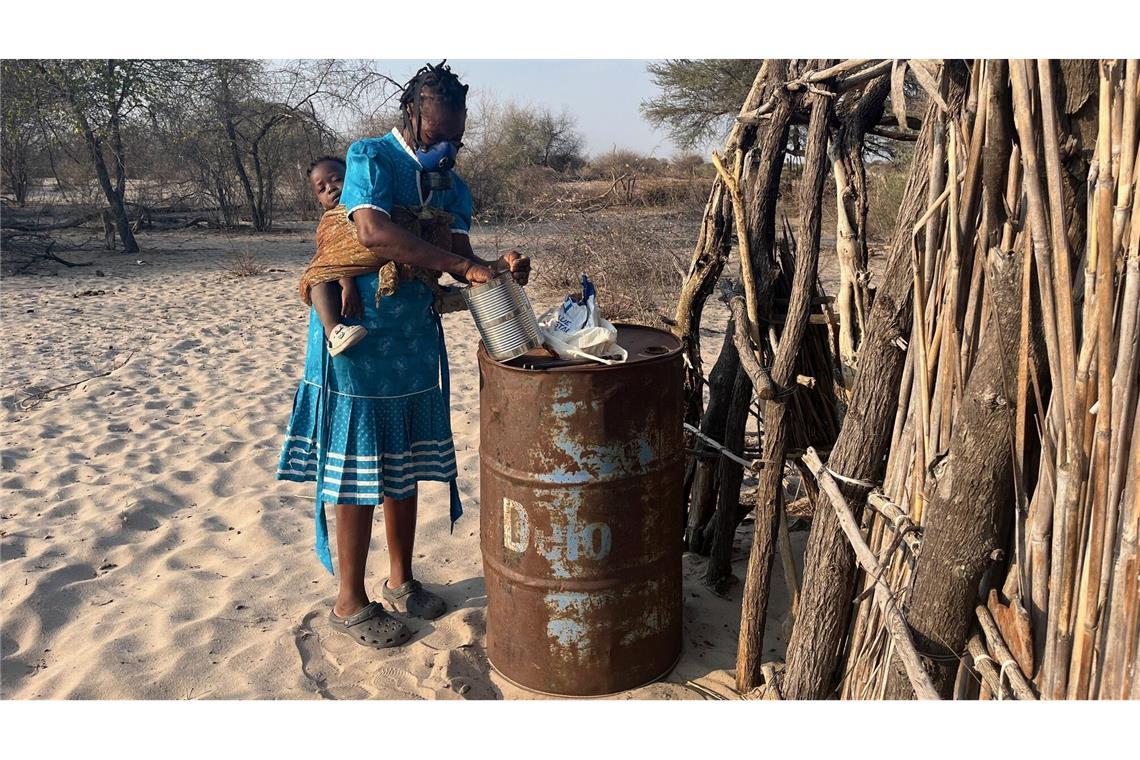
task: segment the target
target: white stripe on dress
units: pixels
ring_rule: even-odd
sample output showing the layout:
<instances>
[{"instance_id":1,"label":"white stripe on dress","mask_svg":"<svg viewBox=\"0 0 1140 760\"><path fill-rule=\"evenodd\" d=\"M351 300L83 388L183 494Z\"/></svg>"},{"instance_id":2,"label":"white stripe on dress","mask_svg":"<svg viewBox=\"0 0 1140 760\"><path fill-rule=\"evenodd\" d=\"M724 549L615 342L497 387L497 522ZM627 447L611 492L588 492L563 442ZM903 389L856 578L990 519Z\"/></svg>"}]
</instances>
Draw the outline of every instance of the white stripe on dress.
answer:
<instances>
[{"instance_id":1,"label":"white stripe on dress","mask_svg":"<svg viewBox=\"0 0 1140 760\"><path fill-rule=\"evenodd\" d=\"M336 391L330 389L329 393L340 396L352 398L371 399L385 400L388 399L397 399L409 397L422 394L439 387L437 384L424 389L410 393L392 396L381 396L353 394ZM322 385L306 380L302 380L301 382L321 389Z\"/></svg>"},{"instance_id":2,"label":"white stripe on dress","mask_svg":"<svg viewBox=\"0 0 1140 760\"><path fill-rule=\"evenodd\" d=\"M413 493L416 489L416 483L400 489L391 489L382 495L376 490L364 492L358 491L353 491L337 492L326 489L322 490L322 496L326 496L331 499L348 498L352 498L373 499L379 502L383 496L395 498L399 498L405 494Z\"/></svg>"},{"instance_id":3,"label":"white stripe on dress","mask_svg":"<svg viewBox=\"0 0 1140 760\"><path fill-rule=\"evenodd\" d=\"M410 457L445 456L453 451L453 444L451 439L440 441L414 443L411 448L422 447L426 448L433 447L438 451L406 451L402 453L386 453L382 455L365 456L361 455L347 455L331 451L327 455L329 459L343 460L346 464L352 462L376 462L382 459L402 459Z\"/></svg>"},{"instance_id":4,"label":"white stripe on dress","mask_svg":"<svg viewBox=\"0 0 1140 760\"><path fill-rule=\"evenodd\" d=\"M319 445L319 442L313 439L295 435L286 436L286 441L298 441L314 445Z\"/></svg>"},{"instance_id":5,"label":"white stripe on dress","mask_svg":"<svg viewBox=\"0 0 1140 760\"><path fill-rule=\"evenodd\" d=\"M325 469L329 471L350 474L377 474L381 472L398 471L426 466L446 464L451 458L447 453L432 455L425 455L414 461L400 464L390 464L385 462L383 467L365 468L358 468L349 466L343 467L327 463Z\"/></svg>"},{"instance_id":6,"label":"white stripe on dress","mask_svg":"<svg viewBox=\"0 0 1140 760\"><path fill-rule=\"evenodd\" d=\"M377 480L342 479L338 477L326 477L324 483L329 486L352 485L356 486L363 485L394 485L403 481L434 477L452 478L456 475L456 468L450 468L446 470L440 469L425 470L398 477L388 478Z\"/></svg>"},{"instance_id":7,"label":"white stripe on dress","mask_svg":"<svg viewBox=\"0 0 1140 760\"><path fill-rule=\"evenodd\" d=\"M294 475L303 476L316 475L316 469L303 471L293 470L285 470L277 469L277 475Z\"/></svg>"}]
</instances>

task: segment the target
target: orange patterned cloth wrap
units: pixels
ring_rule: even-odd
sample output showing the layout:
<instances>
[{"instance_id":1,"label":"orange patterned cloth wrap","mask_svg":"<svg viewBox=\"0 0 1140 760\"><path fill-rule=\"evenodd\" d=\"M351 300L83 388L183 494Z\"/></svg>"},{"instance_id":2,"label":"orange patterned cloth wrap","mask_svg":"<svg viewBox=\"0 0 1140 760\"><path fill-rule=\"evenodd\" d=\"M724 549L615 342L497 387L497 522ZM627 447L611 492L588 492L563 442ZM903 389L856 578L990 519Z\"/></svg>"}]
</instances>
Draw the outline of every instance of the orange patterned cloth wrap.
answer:
<instances>
[{"instance_id":1,"label":"orange patterned cloth wrap","mask_svg":"<svg viewBox=\"0 0 1140 760\"><path fill-rule=\"evenodd\" d=\"M316 254L301 277L300 286L301 299L311 306L310 290L314 285L375 272L379 272L378 301L382 296L396 294L400 281L421 280L434 293L436 310L441 314L465 308L458 291L439 285L439 273L396 263L378 256L359 242L355 225L348 219L347 210L342 204L323 214L316 232ZM429 206L419 210L396 206L391 217L400 227L443 250L452 251L451 234L452 214Z\"/></svg>"}]
</instances>

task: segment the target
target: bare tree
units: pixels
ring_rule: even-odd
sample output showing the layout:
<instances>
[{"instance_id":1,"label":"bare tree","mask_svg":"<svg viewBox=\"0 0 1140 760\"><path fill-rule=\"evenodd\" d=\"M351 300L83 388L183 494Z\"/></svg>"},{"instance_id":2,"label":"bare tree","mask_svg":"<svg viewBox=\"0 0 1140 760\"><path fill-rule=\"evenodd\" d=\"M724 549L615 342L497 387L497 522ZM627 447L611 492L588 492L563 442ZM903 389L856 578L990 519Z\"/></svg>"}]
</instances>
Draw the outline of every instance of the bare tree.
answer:
<instances>
[{"instance_id":1,"label":"bare tree","mask_svg":"<svg viewBox=\"0 0 1140 760\"><path fill-rule=\"evenodd\" d=\"M372 108L381 106L391 90L392 81L363 63L339 60L293 61L278 65L256 60L234 59L195 62L198 101L194 117L196 142L189 147L200 176L230 222L236 200L241 199L255 231L271 229L283 172L302 172L306 162L342 142L333 120L346 114L359 119Z\"/></svg>"},{"instance_id":2,"label":"bare tree","mask_svg":"<svg viewBox=\"0 0 1140 760\"><path fill-rule=\"evenodd\" d=\"M33 80L27 61L0 61L0 88L3 92L2 125L2 138L0 142L0 167L5 187L12 193L18 206L23 207L27 202L32 163L36 155L42 150L45 138L37 107Z\"/></svg>"},{"instance_id":3,"label":"bare tree","mask_svg":"<svg viewBox=\"0 0 1140 760\"><path fill-rule=\"evenodd\" d=\"M583 139L576 129L573 117L565 113L555 115L547 109L526 107L511 103L502 103L481 95L470 106L464 150L459 160L462 172L469 184L477 206L484 213L498 214L511 207L526 205L536 177L578 169L585 163L582 153Z\"/></svg>"},{"instance_id":4,"label":"bare tree","mask_svg":"<svg viewBox=\"0 0 1140 760\"><path fill-rule=\"evenodd\" d=\"M123 136L126 124L150 105L162 99L170 90L169 83L178 78L183 65L181 61L108 59L104 60L36 60L29 70L41 111L56 113L67 118L81 135L93 166L99 186L109 206L110 219L127 253L138 251L124 201L127 177L127 159Z\"/></svg>"}]
</instances>

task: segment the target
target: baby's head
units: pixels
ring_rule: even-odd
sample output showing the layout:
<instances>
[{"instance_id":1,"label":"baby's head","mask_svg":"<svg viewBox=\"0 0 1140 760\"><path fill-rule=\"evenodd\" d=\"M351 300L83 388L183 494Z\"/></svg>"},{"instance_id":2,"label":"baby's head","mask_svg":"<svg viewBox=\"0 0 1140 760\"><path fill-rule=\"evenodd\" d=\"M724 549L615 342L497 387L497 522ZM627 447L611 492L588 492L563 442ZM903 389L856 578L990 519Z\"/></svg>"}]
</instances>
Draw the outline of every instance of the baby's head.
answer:
<instances>
[{"instance_id":1,"label":"baby's head","mask_svg":"<svg viewBox=\"0 0 1140 760\"><path fill-rule=\"evenodd\" d=\"M310 185L318 203L326 212L336 207L340 199L346 168L346 164L343 159L332 156L322 156L313 161L307 173Z\"/></svg>"}]
</instances>

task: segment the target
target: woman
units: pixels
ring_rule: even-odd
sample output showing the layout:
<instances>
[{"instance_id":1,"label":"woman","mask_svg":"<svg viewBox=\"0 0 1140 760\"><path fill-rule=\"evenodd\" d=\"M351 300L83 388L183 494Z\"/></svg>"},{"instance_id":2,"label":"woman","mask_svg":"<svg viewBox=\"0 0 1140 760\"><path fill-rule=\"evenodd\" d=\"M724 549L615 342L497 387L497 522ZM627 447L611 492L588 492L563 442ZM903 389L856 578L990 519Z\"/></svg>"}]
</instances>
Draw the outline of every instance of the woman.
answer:
<instances>
[{"instance_id":1,"label":"woman","mask_svg":"<svg viewBox=\"0 0 1140 760\"><path fill-rule=\"evenodd\" d=\"M333 572L322 504L335 502L339 589L330 617L331 626L363 645L382 648L404 644L411 631L366 594L364 579L375 504L382 502L391 570L381 592L397 611L432 620L446 610L443 599L424 588L413 575L412 562L417 516L417 482L427 480L450 482L452 523L461 515L447 395L448 375L441 321L432 306L433 292L410 268L446 273L474 285L490 280L495 270L509 270L522 285L529 279L529 260L512 251L489 263L474 256L469 239L472 204L469 189L452 168L465 129L467 88L444 64L422 68L405 88L401 101L403 126L382 137L358 141L349 148L341 198L361 243L379 256L402 264L406 275L394 294L377 299L377 273L355 277L368 336L343 354L330 359L319 320L311 315L304 380L298 390L277 477L317 483L317 551L323 564ZM437 234L442 221L447 223L443 239ZM409 230L422 231L431 242Z\"/></svg>"}]
</instances>

